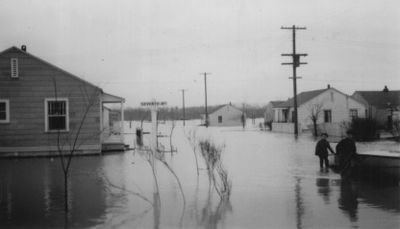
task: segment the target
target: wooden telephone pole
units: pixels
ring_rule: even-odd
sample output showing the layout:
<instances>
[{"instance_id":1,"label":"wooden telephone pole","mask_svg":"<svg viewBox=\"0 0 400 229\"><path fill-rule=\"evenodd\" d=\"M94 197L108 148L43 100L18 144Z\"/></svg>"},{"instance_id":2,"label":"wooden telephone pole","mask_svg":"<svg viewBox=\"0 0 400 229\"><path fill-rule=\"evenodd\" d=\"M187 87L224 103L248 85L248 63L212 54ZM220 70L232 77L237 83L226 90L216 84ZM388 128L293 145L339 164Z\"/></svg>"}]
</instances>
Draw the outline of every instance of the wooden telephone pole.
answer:
<instances>
[{"instance_id":1,"label":"wooden telephone pole","mask_svg":"<svg viewBox=\"0 0 400 229\"><path fill-rule=\"evenodd\" d=\"M294 112L293 116L294 122L294 132L295 136L298 136L298 122L297 101L297 87L296 80L302 78L296 76L296 68L300 66L302 64L308 64L305 62L300 62L300 56L307 56L307 54L300 54L296 53L296 30L304 30L307 28L303 27L297 27L294 25L291 27L283 27L282 25L281 29L288 29L292 30L292 32L293 52L289 54L282 54L282 56L291 56L293 61L294 62L288 63L282 63L282 65L292 65L293 67L293 77L289 77L289 79L293 79L293 84L294 104Z\"/></svg>"},{"instance_id":2,"label":"wooden telephone pole","mask_svg":"<svg viewBox=\"0 0 400 229\"><path fill-rule=\"evenodd\" d=\"M208 116L207 98L207 75L208 75L212 74L210 73L205 72L200 74L204 75L205 95L205 126L208 128L209 121Z\"/></svg>"},{"instance_id":3,"label":"wooden telephone pole","mask_svg":"<svg viewBox=\"0 0 400 229\"><path fill-rule=\"evenodd\" d=\"M183 114L183 126L185 126L185 118L186 120L185 115L185 93L186 89L181 89L182 93L182 100Z\"/></svg>"}]
</instances>

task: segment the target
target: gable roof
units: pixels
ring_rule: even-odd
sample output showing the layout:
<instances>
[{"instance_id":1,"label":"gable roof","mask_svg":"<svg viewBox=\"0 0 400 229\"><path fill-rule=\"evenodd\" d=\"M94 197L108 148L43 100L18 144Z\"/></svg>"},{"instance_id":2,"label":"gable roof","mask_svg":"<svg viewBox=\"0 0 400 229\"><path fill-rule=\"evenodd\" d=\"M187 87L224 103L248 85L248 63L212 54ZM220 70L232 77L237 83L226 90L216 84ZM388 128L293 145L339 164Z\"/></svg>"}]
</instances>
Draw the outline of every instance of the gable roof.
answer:
<instances>
[{"instance_id":1,"label":"gable roof","mask_svg":"<svg viewBox=\"0 0 400 229\"><path fill-rule=\"evenodd\" d=\"M242 111L242 110L236 107L231 104L222 104L224 105L220 105L213 108L209 111L209 114L211 114L217 111L226 106L230 106L237 110Z\"/></svg>"},{"instance_id":2,"label":"gable roof","mask_svg":"<svg viewBox=\"0 0 400 229\"><path fill-rule=\"evenodd\" d=\"M354 91L353 96L356 94L360 95L368 104L374 106L378 108L384 109L388 108L389 104L394 107L400 106L400 90L396 90L392 91L385 92L381 91Z\"/></svg>"},{"instance_id":3,"label":"gable roof","mask_svg":"<svg viewBox=\"0 0 400 229\"><path fill-rule=\"evenodd\" d=\"M280 101L276 100L278 101L272 101L268 102L273 106L271 107L277 107L281 104L285 102L285 101L278 100Z\"/></svg>"},{"instance_id":4,"label":"gable roof","mask_svg":"<svg viewBox=\"0 0 400 229\"><path fill-rule=\"evenodd\" d=\"M319 95L328 90L334 88L326 88L324 89L316 90L301 92L301 93L297 95L297 105L299 106L304 103ZM285 108L288 107L293 107L294 105L294 101L293 97L284 102L279 104L277 107Z\"/></svg>"},{"instance_id":5,"label":"gable roof","mask_svg":"<svg viewBox=\"0 0 400 229\"><path fill-rule=\"evenodd\" d=\"M61 69L61 68L54 65L38 57L33 55L14 46L0 52L0 56L6 53L11 51L15 51L21 53L37 60L69 76L70 77L80 81L93 87L98 89L99 90L103 93L102 89L95 85L81 78L70 73L65 70Z\"/></svg>"}]
</instances>

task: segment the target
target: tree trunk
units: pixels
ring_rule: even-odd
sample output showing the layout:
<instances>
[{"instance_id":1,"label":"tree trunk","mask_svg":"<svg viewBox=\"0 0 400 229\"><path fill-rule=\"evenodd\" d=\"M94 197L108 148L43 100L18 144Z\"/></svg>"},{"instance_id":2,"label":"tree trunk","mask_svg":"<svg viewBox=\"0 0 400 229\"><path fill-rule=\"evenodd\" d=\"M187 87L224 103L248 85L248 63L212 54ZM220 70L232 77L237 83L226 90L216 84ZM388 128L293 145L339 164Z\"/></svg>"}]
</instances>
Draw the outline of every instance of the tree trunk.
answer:
<instances>
[{"instance_id":1,"label":"tree trunk","mask_svg":"<svg viewBox=\"0 0 400 229\"><path fill-rule=\"evenodd\" d=\"M317 125L316 121L313 121L314 132L314 136L317 137L318 136L317 129Z\"/></svg>"},{"instance_id":2,"label":"tree trunk","mask_svg":"<svg viewBox=\"0 0 400 229\"><path fill-rule=\"evenodd\" d=\"M69 210L68 201L68 174L66 171L64 174L64 209L66 214L67 214Z\"/></svg>"}]
</instances>

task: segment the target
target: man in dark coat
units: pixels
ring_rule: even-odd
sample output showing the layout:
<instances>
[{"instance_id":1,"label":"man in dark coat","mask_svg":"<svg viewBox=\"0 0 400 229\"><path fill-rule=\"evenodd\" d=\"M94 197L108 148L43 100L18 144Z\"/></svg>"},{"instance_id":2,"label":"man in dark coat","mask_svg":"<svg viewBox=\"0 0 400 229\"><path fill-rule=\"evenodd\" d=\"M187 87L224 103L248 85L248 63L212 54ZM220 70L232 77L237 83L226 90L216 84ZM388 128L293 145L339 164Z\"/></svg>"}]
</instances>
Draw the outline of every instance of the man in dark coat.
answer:
<instances>
[{"instance_id":1,"label":"man in dark coat","mask_svg":"<svg viewBox=\"0 0 400 229\"><path fill-rule=\"evenodd\" d=\"M320 168L323 169L323 165L325 164L325 168L329 168L328 151L329 149L334 155L334 152L329 143L327 140L328 136L328 134L324 133L321 134L321 139L317 142L315 150L315 156L316 154L319 158L320 162Z\"/></svg>"},{"instance_id":2,"label":"man in dark coat","mask_svg":"<svg viewBox=\"0 0 400 229\"><path fill-rule=\"evenodd\" d=\"M355 142L352 137L353 137L353 133L351 131L347 131L347 137L343 139L337 144L336 148L336 152L339 158L339 165L342 171L346 170L346 169L350 168L352 159L355 157L356 153L356 147Z\"/></svg>"}]
</instances>

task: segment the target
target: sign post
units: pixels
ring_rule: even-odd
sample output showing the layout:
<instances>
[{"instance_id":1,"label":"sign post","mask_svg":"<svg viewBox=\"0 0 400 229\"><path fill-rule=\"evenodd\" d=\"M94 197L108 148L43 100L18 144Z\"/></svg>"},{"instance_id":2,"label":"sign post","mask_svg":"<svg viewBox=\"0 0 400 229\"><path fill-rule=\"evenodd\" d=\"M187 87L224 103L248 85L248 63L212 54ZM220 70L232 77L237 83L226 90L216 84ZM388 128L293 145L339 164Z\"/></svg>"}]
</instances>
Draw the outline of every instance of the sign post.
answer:
<instances>
[{"instance_id":1,"label":"sign post","mask_svg":"<svg viewBox=\"0 0 400 229\"><path fill-rule=\"evenodd\" d=\"M151 133L151 137L150 148L154 151L156 151L158 148L157 131L158 133L157 126L157 121L158 123L157 116L157 111L159 106L163 106L167 104L166 102L158 102L155 100L154 100L150 102L143 102L142 101L141 106L145 106L150 107L151 111L152 128Z\"/></svg>"}]
</instances>

